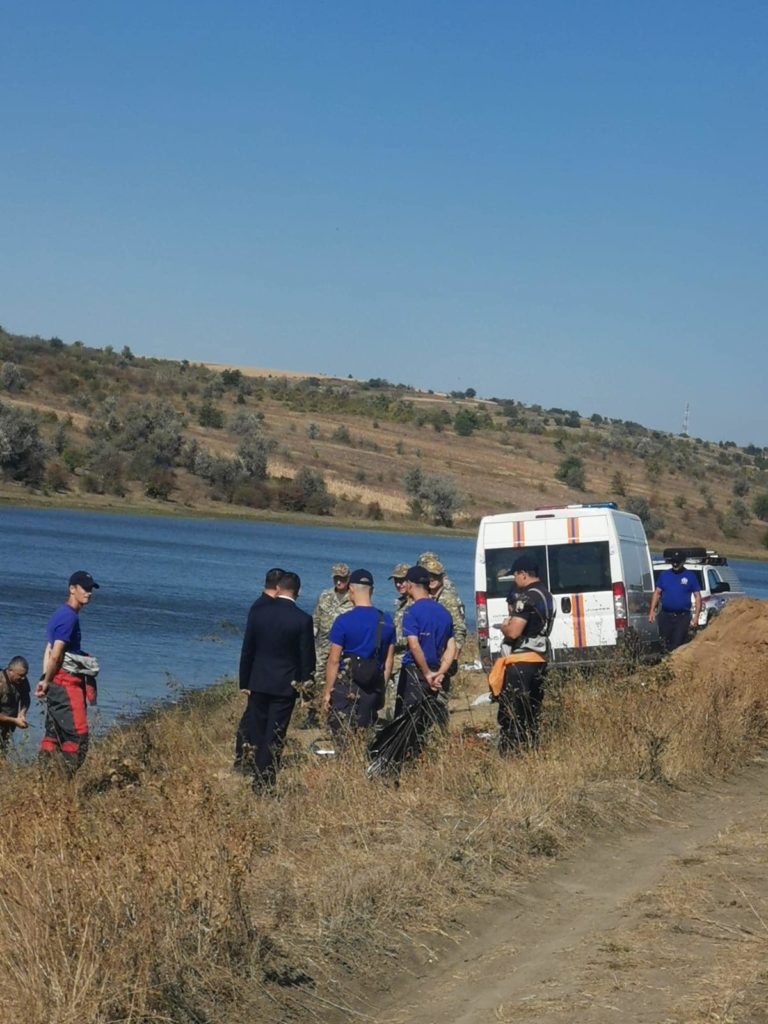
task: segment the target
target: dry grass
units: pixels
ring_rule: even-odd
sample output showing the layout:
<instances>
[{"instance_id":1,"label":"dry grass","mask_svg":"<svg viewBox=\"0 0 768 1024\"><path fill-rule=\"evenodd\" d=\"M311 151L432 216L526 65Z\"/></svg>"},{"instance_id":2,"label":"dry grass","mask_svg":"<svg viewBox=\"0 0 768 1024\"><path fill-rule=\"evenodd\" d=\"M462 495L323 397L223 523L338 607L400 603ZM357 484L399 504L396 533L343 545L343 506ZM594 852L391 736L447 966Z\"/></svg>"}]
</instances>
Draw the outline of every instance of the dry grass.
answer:
<instances>
[{"instance_id":1,"label":"dry grass","mask_svg":"<svg viewBox=\"0 0 768 1024\"><path fill-rule=\"evenodd\" d=\"M23 768L2 791L0 958L7 1020L20 1024L92 1022L211 1022L328 1020L339 1006L354 1020L354 986L395 963L405 948L445 929L471 898L497 897L509 891L543 857L554 855L585 832L647 814L655 788L729 771L746 760L768 736L768 673L744 657L732 665L739 683L686 669L676 679L660 668L628 678L598 677L550 687L544 740L540 751L505 762L461 731L464 714L454 715L453 732L395 786L365 781L355 754L339 762L309 762L296 739L280 781L279 799L254 798L245 782L229 774L231 738L242 699L226 684L114 734L100 745L73 784ZM465 677L462 685L479 693L482 681Z\"/></svg>"}]
</instances>

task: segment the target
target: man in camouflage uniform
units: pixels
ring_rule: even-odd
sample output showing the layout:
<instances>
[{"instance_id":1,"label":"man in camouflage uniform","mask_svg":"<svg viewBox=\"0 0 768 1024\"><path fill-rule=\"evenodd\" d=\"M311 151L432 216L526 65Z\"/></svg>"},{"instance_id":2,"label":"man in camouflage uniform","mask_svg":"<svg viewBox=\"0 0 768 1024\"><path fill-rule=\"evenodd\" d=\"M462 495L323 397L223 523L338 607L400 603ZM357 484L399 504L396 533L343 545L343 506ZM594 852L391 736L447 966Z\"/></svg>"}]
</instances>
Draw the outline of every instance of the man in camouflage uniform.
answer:
<instances>
[{"instance_id":1,"label":"man in camouflage uniform","mask_svg":"<svg viewBox=\"0 0 768 1024\"><path fill-rule=\"evenodd\" d=\"M390 721L393 717L397 691L397 683L402 665L403 656L407 650L407 643L402 633L402 622L404 614L410 600L405 587L405 577L410 566L408 562L396 564L389 577L393 582L397 595L393 616L393 621L396 633L395 644L395 654L392 675L386 682L384 706L380 712L379 719L383 721Z\"/></svg>"},{"instance_id":2,"label":"man in camouflage uniform","mask_svg":"<svg viewBox=\"0 0 768 1024\"><path fill-rule=\"evenodd\" d=\"M457 588L453 582L447 575L443 574L442 587L447 594L453 594L461 610L461 616L465 619L465 607L458 594ZM429 551L425 551L419 557L417 563L419 566L426 567L426 562L440 562L439 558L436 553ZM460 646L458 640L456 645Z\"/></svg>"},{"instance_id":3,"label":"man in camouflage uniform","mask_svg":"<svg viewBox=\"0 0 768 1024\"><path fill-rule=\"evenodd\" d=\"M466 642L467 630L465 619L465 609L455 589L449 590L445 585L445 571L443 565L435 558L425 558L422 567L426 569L429 575L429 591L430 597L446 608L452 617L457 658Z\"/></svg>"},{"instance_id":4,"label":"man in camouflage uniform","mask_svg":"<svg viewBox=\"0 0 768 1024\"><path fill-rule=\"evenodd\" d=\"M330 643L328 637L331 627L338 616L354 607L348 591L350 570L346 563L335 563L331 571L333 586L320 592L313 613L317 665L315 675L317 696L312 698L309 718L316 717L319 710L319 694L323 687L325 676L327 659L330 651Z\"/></svg>"}]
</instances>

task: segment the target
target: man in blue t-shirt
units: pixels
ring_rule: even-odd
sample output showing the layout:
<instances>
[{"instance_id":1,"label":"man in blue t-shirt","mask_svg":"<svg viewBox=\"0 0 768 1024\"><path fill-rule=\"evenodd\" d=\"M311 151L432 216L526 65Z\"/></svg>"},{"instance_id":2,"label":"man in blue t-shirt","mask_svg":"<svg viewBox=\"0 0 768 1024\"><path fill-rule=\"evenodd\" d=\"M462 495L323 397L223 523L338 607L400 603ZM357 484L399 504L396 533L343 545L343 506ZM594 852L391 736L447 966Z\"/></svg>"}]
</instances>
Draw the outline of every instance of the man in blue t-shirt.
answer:
<instances>
[{"instance_id":1,"label":"man in blue t-shirt","mask_svg":"<svg viewBox=\"0 0 768 1024\"><path fill-rule=\"evenodd\" d=\"M649 609L649 622L654 623L657 606L661 601L661 610L658 617L659 632L664 649L670 653L687 641L689 632L697 627L701 608L700 587L694 571L684 569L684 554L679 550L673 552L670 558L671 568L660 573ZM691 598L693 598L694 609L691 613Z\"/></svg>"},{"instance_id":2,"label":"man in blue t-shirt","mask_svg":"<svg viewBox=\"0 0 768 1024\"><path fill-rule=\"evenodd\" d=\"M46 701L45 735L41 743L41 752L46 755L60 754L65 768L72 773L83 763L88 749L89 734L86 707L86 701L93 705L96 701L95 673L99 670L96 661L82 651L79 613L90 601L94 590L100 588L89 572L81 571L74 572L69 580L67 601L51 615L47 625L47 640L43 661L43 674L35 689L35 696Z\"/></svg>"},{"instance_id":3,"label":"man in blue t-shirt","mask_svg":"<svg viewBox=\"0 0 768 1024\"><path fill-rule=\"evenodd\" d=\"M450 684L448 672L456 656L456 646L451 615L447 609L432 599L429 593L429 572L419 565L410 567L406 575L406 590L411 600L403 616L402 633L408 647L403 659L398 688L396 716L427 701L430 719L443 725L447 724L447 695Z\"/></svg>"},{"instance_id":4,"label":"man in blue t-shirt","mask_svg":"<svg viewBox=\"0 0 768 1024\"><path fill-rule=\"evenodd\" d=\"M390 615L372 605L373 575L366 569L357 569L350 574L348 593L354 607L338 616L333 623L328 636L330 648L326 665L325 683L321 701L322 712L326 714L338 746L348 737L350 730L370 728L375 723L378 710L383 706L385 682L391 672L394 658L395 628Z\"/></svg>"}]
</instances>

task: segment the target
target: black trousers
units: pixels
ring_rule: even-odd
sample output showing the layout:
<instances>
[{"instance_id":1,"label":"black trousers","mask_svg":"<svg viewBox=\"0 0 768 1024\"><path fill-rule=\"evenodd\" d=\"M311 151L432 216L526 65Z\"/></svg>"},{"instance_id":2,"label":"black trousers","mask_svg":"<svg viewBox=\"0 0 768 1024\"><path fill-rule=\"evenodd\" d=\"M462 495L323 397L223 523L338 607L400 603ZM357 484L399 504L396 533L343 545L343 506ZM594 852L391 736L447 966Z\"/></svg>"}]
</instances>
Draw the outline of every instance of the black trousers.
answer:
<instances>
[{"instance_id":1,"label":"black trousers","mask_svg":"<svg viewBox=\"0 0 768 1024\"><path fill-rule=\"evenodd\" d=\"M446 729L449 719L447 698L450 688L450 678L444 678L441 691L434 691L427 684L415 664L410 663L402 666L399 677L395 713L396 717L421 705L426 712L424 716L424 729L434 724Z\"/></svg>"},{"instance_id":2,"label":"black trousers","mask_svg":"<svg viewBox=\"0 0 768 1024\"><path fill-rule=\"evenodd\" d=\"M368 687L363 688L354 681L347 671L339 672L331 694L329 724L337 746L341 745L349 738L351 731L371 728L375 724L378 712L384 703L384 679L383 674Z\"/></svg>"},{"instance_id":3,"label":"black trousers","mask_svg":"<svg viewBox=\"0 0 768 1024\"><path fill-rule=\"evenodd\" d=\"M498 714L498 722L500 730L499 749L504 754L523 747L533 747L537 744L546 668L546 663L533 663L521 662L511 664L506 667L502 689L499 699Z\"/></svg>"},{"instance_id":4,"label":"black trousers","mask_svg":"<svg viewBox=\"0 0 768 1024\"><path fill-rule=\"evenodd\" d=\"M258 789L274 785L277 772L279 767L287 730L296 701L296 696L279 697L261 693L250 693L245 716L244 745L250 748L250 764L254 773L254 788Z\"/></svg>"},{"instance_id":5,"label":"black trousers","mask_svg":"<svg viewBox=\"0 0 768 1024\"><path fill-rule=\"evenodd\" d=\"M659 632L663 648L666 652L671 652L686 642L688 637L692 613L688 611L677 613L662 610L659 614L658 619Z\"/></svg>"}]
</instances>

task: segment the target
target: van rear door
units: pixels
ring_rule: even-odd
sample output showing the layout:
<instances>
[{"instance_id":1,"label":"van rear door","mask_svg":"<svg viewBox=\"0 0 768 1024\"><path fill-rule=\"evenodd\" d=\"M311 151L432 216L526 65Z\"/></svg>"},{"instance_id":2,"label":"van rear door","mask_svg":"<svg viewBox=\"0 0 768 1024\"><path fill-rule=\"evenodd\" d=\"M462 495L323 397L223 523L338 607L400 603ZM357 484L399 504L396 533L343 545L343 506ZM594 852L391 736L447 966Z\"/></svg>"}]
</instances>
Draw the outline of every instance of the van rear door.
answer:
<instances>
[{"instance_id":1,"label":"van rear door","mask_svg":"<svg viewBox=\"0 0 768 1024\"><path fill-rule=\"evenodd\" d=\"M614 610L609 523L606 515L571 516L546 519L549 588L553 595L557 612L550 640L555 662L588 657L588 648L615 646L617 639Z\"/></svg>"},{"instance_id":2,"label":"van rear door","mask_svg":"<svg viewBox=\"0 0 768 1024\"><path fill-rule=\"evenodd\" d=\"M481 549L478 545L478 557L484 560L485 589L489 628L489 648L491 657L495 659L500 654L502 637L499 629L500 623L509 615L506 597L514 587L514 579L511 573L511 567L516 558L523 554L534 556L540 567L542 581L546 584L546 526L544 522L532 520L501 521L484 523Z\"/></svg>"}]
</instances>

